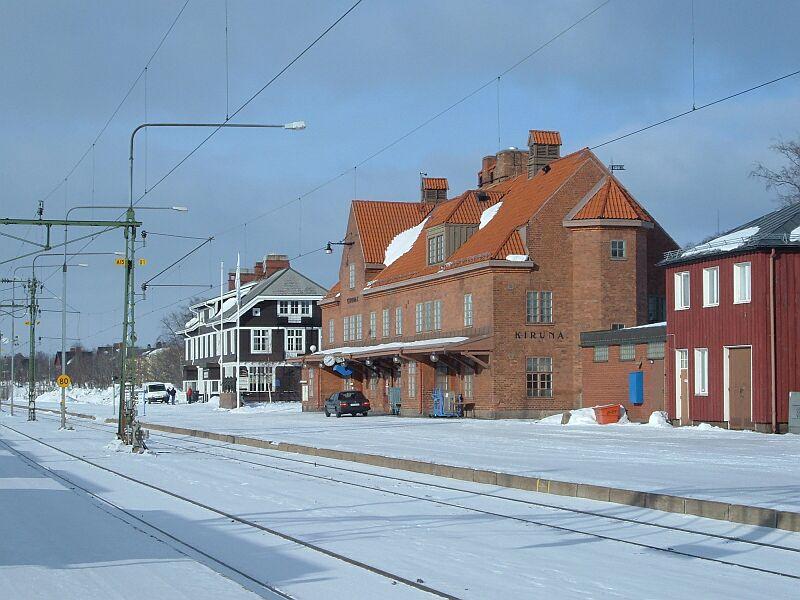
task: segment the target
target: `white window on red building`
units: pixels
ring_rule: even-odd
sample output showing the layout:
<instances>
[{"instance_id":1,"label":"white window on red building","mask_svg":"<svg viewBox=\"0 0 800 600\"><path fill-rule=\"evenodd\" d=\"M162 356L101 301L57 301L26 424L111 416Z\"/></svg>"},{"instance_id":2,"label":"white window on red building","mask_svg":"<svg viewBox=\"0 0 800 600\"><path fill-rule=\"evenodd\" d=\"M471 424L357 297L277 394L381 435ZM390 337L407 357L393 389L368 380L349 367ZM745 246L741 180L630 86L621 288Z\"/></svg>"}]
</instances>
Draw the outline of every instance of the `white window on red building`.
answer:
<instances>
[{"instance_id":1,"label":"white window on red building","mask_svg":"<svg viewBox=\"0 0 800 600\"><path fill-rule=\"evenodd\" d=\"M745 262L739 263L733 265L734 293L734 303L749 303L751 300L751 262Z\"/></svg>"},{"instance_id":2,"label":"white window on red building","mask_svg":"<svg viewBox=\"0 0 800 600\"><path fill-rule=\"evenodd\" d=\"M527 357L527 370L526 379L527 395L529 398L540 397L548 398L553 396L552 387L552 357Z\"/></svg>"},{"instance_id":3,"label":"white window on red building","mask_svg":"<svg viewBox=\"0 0 800 600\"><path fill-rule=\"evenodd\" d=\"M328 339L330 344L333 344L335 340L335 324L334 319L329 319L328 326Z\"/></svg>"},{"instance_id":4,"label":"white window on red building","mask_svg":"<svg viewBox=\"0 0 800 600\"><path fill-rule=\"evenodd\" d=\"M694 351L694 377L695 395L708 395L708 349L704 348L696 348Z\"/></svg>"},{"instance_id":5,"label":"white window on red building","mask_svg":"<svg viewBox=\"0 0 800 600\"><path fill-rule=\"evenodd\" d=\"M369 329L368 334L370 339L376 338L377 334L377 316L375 311L369 312Z\"/></svg>"},{"instance_id":6,"label":"white window on red building","mask_svg":"<svg viewBox=\"0 0 800 600\"><path fill-rule=\"evenodd\" d=\"M396 307L395 312L395 335L400 336L403 334L403 307Z\"/></svg>"},{"instance_id":7,"label":"white window on red building","mask_svg":"<svg viewBox=\"0 0 800 600\"><path fill-rule=\"evenodd\" d=\"M408 361L406 364L407 371L406 375L408 392L408 397L412 399L416 398L417 380L417 363L414 361Z\"/></svg>"},{"instance_id":8,"label":"white window on red building","mask_svg":"<svg viewBox=\"0 0 800 600\"><path fill-rule=\"evenodd\" d=\"M684 310L690 308L690 276L689 272L680 272L674 274L674 302L675 310Z\"/></svg>"},{"instance_id":9,"label":"white window on red building","mask_svg":"<svg viewBox=\"0 0 800 600\"><path fill-rule=\"evenodd\" d=\"M473 324L473 305L472 294L470 293L464 295L464 305L463 309L464 315L464 327L471 327Z\"/></svg>"},{"instance_id":10,"label":"white window on red building","mask_svg":"<svg viewBox=\"0 0 800 600\"><path fill-rule=\"evenodd\" d=\"M553 323L553 295L551 291L528 291L526 301L526 313L527 323Z\"/></svg>"},{"instance_id":11,"label":"white window on red building","mask_svg":"<svg viewBox=\"0 0 800 600\"><path fill-rule=\"evenodd\" d=\"M349 271L348 276L349 274L349 289L355 289L355 264L351 262L348 266Z\"/></svg>"},{"instance_id":12,"label":"white window on red building","mask_svg":"<svg viewBox=\"0 0 800 600\"><path fill-rule=\"evenodd\" d=\"M387 307L382 310L382 337L386 338L390 336L391 325L390 320L390 311Z\"/></svg>"},{"instance_id":13,"label":"white window on red building","mask_svg":"<svg viewBox=\"0 0 800 600\"><path fill-rule=\"evenodd\" d=\"M711 267L703 269L703 307L713 307L719 305L719 267Z\"/></svg>"},{"instance_id":14,"label":"white window on red building","mask_svg":"<svg viewBox=\"0 0 800 600\"><path fill-rule=\"evenodd\" d=\"M620 361L632 361L636 359L635 344L620 344Z\"/></svg>"}]
</instances>

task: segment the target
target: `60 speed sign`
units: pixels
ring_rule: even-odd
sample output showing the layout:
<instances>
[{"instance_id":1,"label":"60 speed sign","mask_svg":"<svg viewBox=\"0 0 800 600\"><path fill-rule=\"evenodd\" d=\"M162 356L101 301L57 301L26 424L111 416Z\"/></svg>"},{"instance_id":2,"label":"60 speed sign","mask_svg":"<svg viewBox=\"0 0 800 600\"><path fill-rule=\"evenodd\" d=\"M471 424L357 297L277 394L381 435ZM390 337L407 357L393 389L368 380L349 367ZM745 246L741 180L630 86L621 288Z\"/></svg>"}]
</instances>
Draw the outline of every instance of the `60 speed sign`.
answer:
<instances>
[{"instance_id":1,"label":"60 speed sign","mask_svg":"<svg viewBox=\"0 0 800 600\"><path fill-rule=\"evenodd\" d=\"M64 374L57 377L56 382L58 386L62 388L66 388L71 386L71 379L69 375Z\"/></svg>"}]
</instances>

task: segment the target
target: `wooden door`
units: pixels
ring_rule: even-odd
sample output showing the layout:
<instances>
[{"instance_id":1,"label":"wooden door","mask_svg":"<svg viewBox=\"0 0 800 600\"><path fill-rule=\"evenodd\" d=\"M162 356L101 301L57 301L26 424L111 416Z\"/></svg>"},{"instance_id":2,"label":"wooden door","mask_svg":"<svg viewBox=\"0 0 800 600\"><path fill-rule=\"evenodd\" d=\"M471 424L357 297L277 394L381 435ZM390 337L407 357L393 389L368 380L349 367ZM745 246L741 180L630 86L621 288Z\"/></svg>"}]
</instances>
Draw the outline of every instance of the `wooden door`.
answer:
<instances>
[{"instance_id":1,"label":"wooden door","mask_svg":"<svg viewBox=\"0 0 800 600\"><path fill-rule=\"evenodd\" d=\"M734 429L752 428L752 407L751 354L751 347L733 348L728 349L729 357L728 369L729 379L728 391L729 413L729 428Z\"/></svg>"},{"instance_id":2,"label":"wooden door","mask_svg":"<svg viewBox=\"0 0 800 600\"><path fill-rule=\"evenodd\" d=\"M682 426L690 424L689 398L688 361L688 349L676 350L676 416Z\"/></svg>"}]
</instances>

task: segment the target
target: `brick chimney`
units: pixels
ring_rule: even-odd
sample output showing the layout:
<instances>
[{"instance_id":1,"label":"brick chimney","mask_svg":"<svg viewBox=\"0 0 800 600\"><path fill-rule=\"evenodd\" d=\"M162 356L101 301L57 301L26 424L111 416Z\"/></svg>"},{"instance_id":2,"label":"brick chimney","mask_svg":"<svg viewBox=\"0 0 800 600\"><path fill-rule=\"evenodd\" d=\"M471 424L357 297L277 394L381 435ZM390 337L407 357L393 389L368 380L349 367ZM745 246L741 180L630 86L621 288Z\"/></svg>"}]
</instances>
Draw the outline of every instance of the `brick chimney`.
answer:
<instances>
[{"instance_id":1,"label":"brick chimney","mask_svg":"<svg viewBox=\"0 0 800 600\"><path fill-rule=\"evenodd\" d=\"M490 155L483 158L478 184L480 188L512 178L520 174L525 172L528 160L528 153L524 150L520 150L514 147L510 147L499 152L495 155Z\"/></svg>"},{"instance_id":2,"label":"brick chimney","mask_svg":"<svg viewBox=\"0 0 800 600\"><path fill-rule=\"evenodd\" d=\"M283 254L267 254L263 261L263 269L264 277L268 277L280 270L290 268L290 262L288 256Z\"/></svg>"},{"instance_id":3,"label":"brick chimney","mask_svg":"<svg viewBox=\"0 0 800 600\"><path fill-rule=\"evenodd\" d=\"M421 202L426 203L431 203L435 204L447 200L447 192L449 187L447 178L442 178L426 177L421 174Z\"/></svg>"},{"instance_id":4,"label":"brick chimney","mask_svg":"<svg viewBox=\"0 0 800 600\"><path fill-rule=\"evenodd\" d=\"M258 280L267 278L276 272L283 269L289 268L290 264L288 256L283 254L266 254L262 261L257 262L252 269L246 268L242 268L240 272L240 283L244 285ZM236 276L235 271L228 272L228 290L231 291L235 289L236 285Z\"/></svg>"},{"instance_id":5,"label":"brick chimney","mask_svg":"<svg viewBox=\"0 0 800 600\"><path fill-rule=\"evenodd\" d=\"M561 137L559 131L537 130L530 130L528 143L529 147L527 166L528 174L529 179L536 175L544 166L557 159L560 158Z\"/></svg>"}]
</instances>

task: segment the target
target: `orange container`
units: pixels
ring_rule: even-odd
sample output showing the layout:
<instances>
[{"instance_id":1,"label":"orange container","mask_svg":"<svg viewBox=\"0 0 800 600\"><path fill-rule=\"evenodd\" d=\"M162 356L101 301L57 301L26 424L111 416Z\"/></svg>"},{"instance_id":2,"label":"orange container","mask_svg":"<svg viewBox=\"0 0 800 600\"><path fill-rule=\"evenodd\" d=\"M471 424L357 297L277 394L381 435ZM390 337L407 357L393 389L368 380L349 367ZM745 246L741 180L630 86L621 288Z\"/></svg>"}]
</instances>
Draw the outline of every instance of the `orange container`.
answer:
<instances>
[{"instance_id":1,"label":"orange container","mask_svg":"<svg viewBox=\"0 0 800 600\"><path fill-rule=\"evenodd\" d=\"M593 407L595 413L597 424L608 424L617 423L620 418L620 405L616 404L606 405Z\"/></svg>"}]
</instances>

